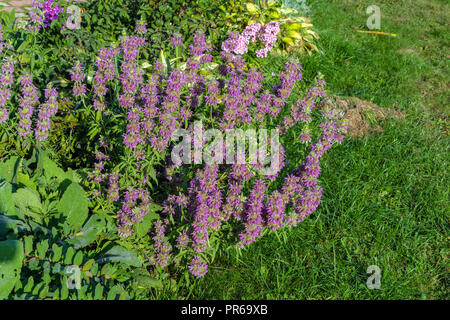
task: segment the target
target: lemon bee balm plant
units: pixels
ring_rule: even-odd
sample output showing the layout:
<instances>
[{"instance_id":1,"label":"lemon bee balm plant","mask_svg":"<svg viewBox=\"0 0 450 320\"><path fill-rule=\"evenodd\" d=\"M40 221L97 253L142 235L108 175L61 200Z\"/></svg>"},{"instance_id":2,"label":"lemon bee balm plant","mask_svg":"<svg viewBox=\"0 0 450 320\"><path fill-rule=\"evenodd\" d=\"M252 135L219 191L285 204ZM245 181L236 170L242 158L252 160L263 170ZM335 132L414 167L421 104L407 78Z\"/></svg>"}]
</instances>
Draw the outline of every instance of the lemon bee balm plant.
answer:
<instances>
[{"instance_id":1,"label":"lemon bee balm plant","mask_svg":"<svg viewBox=\"0 0 450 320\"><path fill-rule=\"evenodd\" d=\"M18 48L10 46L11 32L5 33L4 61L0 62L0 97L0 137L8 135L8 156L23 151L19 158L32 160L24 173L33 172L33 181L53 190L52 199L61 198L55 210L44 210L50 220L34 221L49 229L55 228L56 243L54 251L58 252L58 241L83 251L75 263L93 276L86 289L99 298L101 289L111 290L118 283L109 281L99 282L88 261L121 263L116 282L126 282L130 289L141 278L156 280L144 286L146 290L167 281L189 287L196 283L191 279L204 277L218 255L227 250L237 254L266 234L294 227L315 211L321 201L322 189L319 185L320 159L329 148L343 140L346 128L315 108L324 93L325 81L320 75L313 84L304 80L302 63L294 58L285 59L270 72L257 66L270 59L272 50L294 50L286 47L286 36L300 42L300 29L308 27L296 13L270 1L260 5L245 3L242 8L248 13L245 24L222 35L223 40L208 37L208 26L187 36L175 32L168 39L169 49L160 51L160 58L155 60L152 19L141 18L133 31L126 32L115 41L102 44L100 48L76 59L65 60L60 72L65 81L56 81L51 77L43 78L39 70L49 66L44 59L34 66L16 60ZM174 136L180 129L192 134L198 121L205 124L205 131L253 130L259 134L267 129L279 132L280 148L267 141L257 158L278 156L277 170L269 175L261 172L267 163L247 161L241 162L233 157L231 163L185 162L181 165L173 160ZM218 154L219 142L207 138L201 129L204 139L193 146L205 155L210 150ZM46 243L41 253L23 252L43 260L56 262L63 256L46 256ZM72 182L64 172L68 167L66 159L73 159L71 167L83 177ZM16 295L28 294L27 290L20 291L25 277L15 274ZM57 184L46 183L45 174L52 169L57 172ZM53 142L69 139L74 146L71 150L63 149ZM17 181L11 178L11 191L0 195L0 204L12 193ZM24 246L22 234L12 231L16 246ZM55 285L60 281L45 270L47 282ZM48 199L42 187L36 194L36 200ZM39 35L38 31L24 30L31 39ZM50 160L57 159L64 169L57 170ZM82 201L84 210L78 215L73 213ZM35 237L32 227L25 236ZM33 261L31 273L39 273ZM12 212L18 206L9 201ZM8 217L0 206L0 216ZM135 277L127 268L141 275Z\"/></svg>"}]
</instances>

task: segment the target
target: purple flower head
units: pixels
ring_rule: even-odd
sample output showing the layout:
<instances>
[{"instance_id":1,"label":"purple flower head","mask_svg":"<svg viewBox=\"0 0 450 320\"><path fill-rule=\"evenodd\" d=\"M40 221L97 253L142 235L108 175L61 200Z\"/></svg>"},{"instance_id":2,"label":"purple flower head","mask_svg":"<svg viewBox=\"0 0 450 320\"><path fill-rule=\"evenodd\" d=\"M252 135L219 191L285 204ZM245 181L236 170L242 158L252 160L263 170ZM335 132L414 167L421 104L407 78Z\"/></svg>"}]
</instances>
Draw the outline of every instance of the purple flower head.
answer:
<instances>
[{"instance_id":1,"label":"purple flower head","mask_svg":"<svg viewBox=\"0 0 450 320\"><path fill-rule=\"evenodd\" d=\"M207 264L200 255L196 255L191 261L188 266L190 273L198 278L200 278L204 276L208 271L207 267L209 266Z\"/></svg>"},{"instance_id":2,"label":"purple flower head","mask_svg":"<svg viewBox=\"0 0 450 320\"><path fill-rule=\"evenodd\" d=\"M139 21L136 27L136 33L142 35L146 34L147 32L147 26L145 22L145 21L140 20L142 21Z\"/></svg>"},{"instance_id":3,"label":"purple flower head","mask_svg":"<svg viewBox=\"0 0 450 320\"><path fill-rule=\"evenodd\" d=\"M180 250L186 250L188 246L189 242L189 236L187 232L185 231L181 232L177 238L177 248Z\"/></svg>"},{"instance_id":4,"label":"purple flower head","mask_svg":"<svg viewBox=\"0 0 450 320\"><path fill-rule=\"evenodd\" d=\"M0 108L0 123L2 123L6 121L7 119L8 121L9 115L9 110L6 108Z\"/></svg>"},{"instance_id":5,"label":"purple flower head","mask_svg":"<svg viewBox=\"0 0 450 320\"><path fill-rule=\"evenodd\" d=\"M175 33L171 38L171 45L175 47L181 47L183 44L182 35L179 33Z\"/></svg>"}]
</instances>

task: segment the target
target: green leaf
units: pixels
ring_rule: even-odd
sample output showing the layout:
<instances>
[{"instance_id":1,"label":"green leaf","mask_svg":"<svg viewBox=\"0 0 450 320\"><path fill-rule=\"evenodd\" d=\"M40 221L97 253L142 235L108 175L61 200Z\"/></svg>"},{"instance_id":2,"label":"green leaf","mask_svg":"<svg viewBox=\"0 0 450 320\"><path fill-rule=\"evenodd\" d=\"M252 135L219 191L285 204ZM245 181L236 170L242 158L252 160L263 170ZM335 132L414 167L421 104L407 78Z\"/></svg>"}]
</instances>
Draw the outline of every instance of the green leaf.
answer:
<instances>
[{"instance_id":1,"label":"green leaf","mask_svg":"<svg viewBox=\"0 0 450 320\"><path fill-rule=\"evenodd\" d=\"M124 289L118 285L114 285L109 291L107 296L107 300L115 300L121 297L124 293Z\"/></svg>"},{"instance_id":2,"label":"green leaf","mask_svg":"<svg viewBox=\"0 0 450 320\"><path fill-rule=\"evenodd\" d=\"M83 255L81 251L78 251L75 256L73 262L74 265L79 266L82 264L83 260Z\"/></svg>"},{"instance_id":3,"label":"green leaf","mask_svg":"<svg viewBox=\"0 0 450 320\"><path fill-rule=\"evenodd\" d=\"M42 206L40 198L38 193L29 188L21 188L11 195L13 199L15 205L19 210L23 214L32 217L36 222L41 223L42 221L42 215L39 213L42 212Z\"/></svg>"},{"instance_id":4,"label":"green leaf","mask_svg":"<svg viewBox=\"0 0 450 320\"><path fill-rule=\"evenodd\" d=\"M132 271L132 276L135 280L139 288L162 288L162 281L155 278L150 275L148 271L144 268L137 268Z\"/></svg>"},{"instance_id":5,"label":"green leaf","mask_svg":"<svg viewBox=\"0 0 450 320\"><path fill-rule=\"evenodd\" d=\"M79 174L75 171L70 168L69 168L66 173L66 179L67 179L74 182L80 183L82 179L81 178Z\"/></svg>"},{"instance_id":6,"label":"green leaf","mask_svg":"<svg viewBox=\"0 0 450 320\"><path fill-rule=\"evenodd\" d=\"M164 67L163 72L167 72L168 65L167 62L163 49L162 51L161 49L160 54L160 62L162 63L163 67Z\"/></svg>"},{"instance_id":7,"label":"green leaf","mask_svg":"<svg viewBox=\"0 0 450 320\"><path fill-rule=\"evenodd\" d=\"M54 291L53 296L53 300L59 300L60 296L60 289L58 288Z\"/></svg>"},{"instance_id":8,"label":"green leaf","mask_svg":"<svg viewBox=\"0 0 450 320\"><path fill-rule=\"evenodd\" d=\"M28 236L24 237L24 242L25 248L24 246L25 254L30 254L33 250L33 241L34 237L32 236Z\"/></svg>"},{"instance_id":9,"label":"green leaf","mask_svg":"<svg viewBox=\"0 0 450 320\"><path fill-rule=\"evenodd\" d=\"M57 263L53 265L52 269L52 273L61 273L62 269L63 271L61 264Z\"/></svg>"},{"instance_id":10,"label":"green leaf","mask_svg":"<svg viewBox=\"0 0 450 320\"><path fill-rule=\"evenodd\" d=\"M62 253L62 249L64 248L55 244L53 244L52 247L53 254L52 259L53 262L57 262L61 259Z\"/></svg>"},{"instance_id":11,"label":"green leaf","mask_svg":"<svg viewBox=\"0 0 450 320\"><path fill-rule=\"evenodd\" d=\"M89 271L95 262L95 260L93 259L88 260L82 267L83 271Z\"/></svg>"},{"instance_id":12,"label":"green leaf","mask_svg":"<svg viewBox=\"0 0 450 320\"><path fill-rule=\"evenodd\" d=\"M61 292L60 296L61 300L65 300L67 299L69 295L69 291L67 281L67 277L64 277L62 281L62 285Z\"/></svg>"},{"instance_id":13,"label":"green leaf","mask_svg":"<svg viewBox=\"0 0 450 320\"><path fill-rule=\"evenodd\" d=\"M0 242L0 299L4 299L8 297L15 285L16 281L19 281L24 255L23 245L21 241L15 240L8 240Z\"/></svg>"},{"instance_id":14,"label":"green leaf","mask_svg":"<svg viewBox=\"0 0 450 320\"><path fill-rule=\"evenodd\" d=\"M34 279L31 275L28 279L26 284L23 289L24 292L29 293L31 292L34 286Z\"/></svg>"},{"instance_id":15,"label":"green leaf","mask_svg":"<svg viewBox=\"0 0 450 320\"><path fill-rule=\"evenodd\" d=\"M153 212L149 212L148 214L144 216L143 220L135 225L135 228L137 235L141 237L146 235L151 227L152 227L153 221L159 218L159 215Z\"/></svg>"},{"instance_id":16,"label":"green leaf","mask_svg":"<svg viewBox=\"0 0 450 320\"><path fill-rule=\"evenodd\" d=\"M15 175L16 175L19 164L20 159L19 158L15 156L16 157L12 157L4 163L0 163L0 178L2 178L9 182L12 182Z\"/></svg>"},{"instance_id":17,"label":"green leaf","mask_svg":"<svg viewBox=\"0 0 450 320\"><path fill-rule=\"evenodd\" d=\"M69 247L65 255L64 262L64 264L69 265L73 264L72 263L72 259L75 253L75 252L74 248L70 247Z\"/></svg>"},{"instance_id":18,"label":"green leaf","mask_svg":"<svg viewBox=\"0 0 450 320\"><path fill-rule=\"evenodd\" d=\"M101 300L103 297L103 290L104 290L103 286L99 283L95 288L94 300Z\"/></svg>"},{"instance_id":19,"label":"green leaf","mask_svg":"<svg viewBox=\"0 0 450 320\"><path fill-rule=\"evenodd\" d=\"M32 291L32 295L36 296L36 294L37 296L44 285L45 287L45 283L42 281L40 282L36 285L34 287Z\"/></svg>"},{"instance_id":20,"label":"green leaf","mask_svg":"<svg viewBox=\"0 0 450 320\"><path fill-rule=\"evenodd\" d=\"M95 214L89 218L89 219L81 229L73 236L66 242L73 245L77 249L85 247L93 242L101 232L105 226L105 222L104 218L99 215Z\"/></svg>"},{"instance_id":21,"label":"green leaf","mask_svg":"<svg viewBox=\"0 0 450 320\"><path fill-rule=\"evenodd\" d=\"M290 31L288 31L287 34L290 38L297 39L297 40L302 39L302 38L301 34L296 31L292 30Z\"/></svg>"},{"instance_id":22,"label":"green leaf","mask_svg":"<svg viewBox=\"0 0 450 320\"><path fill-rule=\"evenodd\" d=\"M3 236L12 231L15 233L20 232L24 230L29 230L29 228L26 224L26 223L21 220L13 219L8 217L1 214L0 215L0 236Z\"/></svg>"},{"instance_id":23,"label":"green leaf","mask_svg":"<svg viewBox=\"0 0 450 320\"><path fill-rule=\"evenodd\" d=\"M66 178L66 174L63 169L59 168L56 163L47 157L43 157L43 168L45 177L49 179L56 177L58 182L62 182Z\"/></svg>"},{"instance_id":24,"label":"green leaf","mask_svg":"<svg viewBox=\"0 0 450 320\"><path fill-rule=\"evenodd\" d=\"M13 199L12 194L12 185L8 182L4 180L0 179L0 213L3 213L4 215L13 216L23 219L24 218L19 211L15 208Z\"/></svg>"},{"instance_id":25,"label":"green leaf","mask_svg":"<svg viewBox=\"0 0 450 320\"><path fill-rule=\"evenodd\" d=\"M18 172L17 175L17 184L22 184L36 192L37 190L37 188L35 184L30 178L28 175L21 172Z\"/></svg>"},{"instance_id":26,"label":"green leaf","mask_svg":"<svg viewBox=\"0 0 450 320\"><path fill-rule=\"evenodd\" d=\"M95 261L99 263L115 262L119 262L128 264L132 266L139 267L142 263L135 253L124 248L120 246L115 246L108 251L104 254L98 259Z\"/></svg>"},{"instance_id":27,"label":"green leaf","mask_svg":"<svg viewBox=\"0 0 450 320\"><path fill-rule=\"evenodd\" d=\"M246 7L247 11L251 14L256 14L259 10L259 8L255 5L251 3L246 3Z\"/></svg>"},{"instance_id":28,"label":"green leaf","mask_svg":"<svg viewBox=\"0 0 450 320\"><path fill-rule=\"evenodd\" d=\"M41 259L45 259L47 251L48 251L49 247L49 243L48 238L37 243L36 248L37 254L38 252L38 257Z\"/></svg>"},{"instance_id":29,"label":"green leaf","mask_svg":"<svg viewBox=\"0 0 450 320\"><path fill-rule=\"evenodd\" d=\"M83 189L78 183L72 182L66 190L63 195L59 203L58 207L58 211L62 213L65 218L66 216L66 222L71 228L75 229L81 226L88 216L89 209L88 208L88 201L86 197L85 193Z\"/></svg>"}]
</instances>

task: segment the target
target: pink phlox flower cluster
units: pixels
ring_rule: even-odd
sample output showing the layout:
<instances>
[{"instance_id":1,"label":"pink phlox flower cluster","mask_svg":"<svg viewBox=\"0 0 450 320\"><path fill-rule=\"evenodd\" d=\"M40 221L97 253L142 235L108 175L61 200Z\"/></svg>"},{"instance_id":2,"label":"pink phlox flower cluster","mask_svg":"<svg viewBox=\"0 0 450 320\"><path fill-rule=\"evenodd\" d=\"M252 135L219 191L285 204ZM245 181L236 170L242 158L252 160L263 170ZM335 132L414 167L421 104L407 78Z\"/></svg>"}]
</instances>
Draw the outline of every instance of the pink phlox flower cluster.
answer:
<instances>
[{"instance_id":1,"label":"pink phlox flower cluster","mask_svg":"<svg viewBox=\"0 0 450 320\"><path fill-rule=\"evenodd\" d=\"M263 26L258 23L254 23L247 26L241 34L237 33L232 33L227 40L222 43L222 50L226 53L231 53L239 55L242 55L248 52L248 45L258 40L262 42L264 46L263 48L256 50L257 57L261 58L266 57L268 52L272 50L277 40L277 35L280 30L280 26L278 22L272 21Z\"/></svg>"}]
</instances>

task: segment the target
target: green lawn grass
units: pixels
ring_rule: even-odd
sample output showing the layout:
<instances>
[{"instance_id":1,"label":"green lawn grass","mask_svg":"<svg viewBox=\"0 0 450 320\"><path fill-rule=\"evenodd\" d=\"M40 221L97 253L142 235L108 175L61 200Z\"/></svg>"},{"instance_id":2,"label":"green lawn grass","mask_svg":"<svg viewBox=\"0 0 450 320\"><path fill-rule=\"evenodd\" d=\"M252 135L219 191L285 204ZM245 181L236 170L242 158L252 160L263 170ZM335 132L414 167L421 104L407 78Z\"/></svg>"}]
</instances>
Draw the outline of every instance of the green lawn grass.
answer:
<instances>
[{"instance_id":1,"label":"green lawn grass","mask_svg":"<svg viewBox=\"0 0 450 320\"><path fill-rule=\"evenodd\" d=\"M323 201L318 210L301 224L280 236L270 234L245 250L240 257L223 253L210 269L209 275L198 281L193 292L179 292L176 296L197 299L447 299L449 295L449 207L448 169L449 159L448 116L449 97L447 81L450 77L447 64L449 37L446 27L450 10L447 1L387 1L376 1L382 12L381 31L398 34L394 37L358 33L357 30L367 30L365 8L375 2L350 0L343 1L315 0L310 2L313 21L321 36L320 46L323 53L302 58L306 77L312 77L320 70L325 76L330 94L358 97L388 108L396 108L406 115L405 119L382 122L383 133L359 139L349 139L324 156L321 183L324 189ZM378 265L382 271L381 288L370 290L366 287L367 276L366 271L369 265Z\"/></svg>"}]
</instances>

